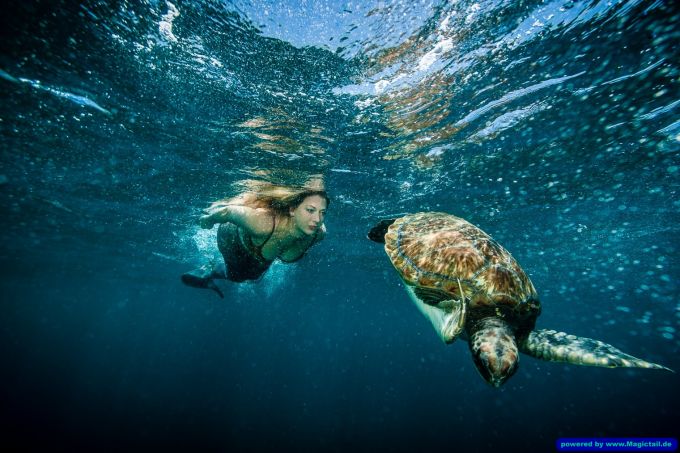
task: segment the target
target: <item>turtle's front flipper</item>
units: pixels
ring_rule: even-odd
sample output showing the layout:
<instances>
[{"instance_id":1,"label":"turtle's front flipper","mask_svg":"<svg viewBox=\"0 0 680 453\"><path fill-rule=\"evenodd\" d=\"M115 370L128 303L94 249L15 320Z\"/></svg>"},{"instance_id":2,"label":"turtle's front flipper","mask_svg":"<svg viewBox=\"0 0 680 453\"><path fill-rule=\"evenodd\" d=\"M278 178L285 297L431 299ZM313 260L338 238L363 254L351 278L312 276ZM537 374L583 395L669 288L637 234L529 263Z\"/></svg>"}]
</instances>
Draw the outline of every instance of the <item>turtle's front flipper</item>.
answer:
<instances>
[{"instance_id":1,"label":"turtle's front flipper","mask_svg":"<svg viewBox=\"0 0 680 453\"><path fill-rule=\"evenodd\" d=\"M552 330L535 330L519 343L520 352L542 360L571 363L581 365L613 368L620 367L672 370L664 366L648 362L622 352L613 346L597 340L572 335Z\"/></svg>"},{"instance_id":2,"label":"turtle's front flipper","mask_svg":"<svg viewBox=\"0 0 680 453\"><path fill-rule=\"evenodd\" d=\"M412 300L424 316L430 320L437 333L446 344L450 344L463 332L466 318L466 300L461 300L453 299L451 294L440 290L431 290L405 285L406 289Z\"/></svg>"}]
</instances>

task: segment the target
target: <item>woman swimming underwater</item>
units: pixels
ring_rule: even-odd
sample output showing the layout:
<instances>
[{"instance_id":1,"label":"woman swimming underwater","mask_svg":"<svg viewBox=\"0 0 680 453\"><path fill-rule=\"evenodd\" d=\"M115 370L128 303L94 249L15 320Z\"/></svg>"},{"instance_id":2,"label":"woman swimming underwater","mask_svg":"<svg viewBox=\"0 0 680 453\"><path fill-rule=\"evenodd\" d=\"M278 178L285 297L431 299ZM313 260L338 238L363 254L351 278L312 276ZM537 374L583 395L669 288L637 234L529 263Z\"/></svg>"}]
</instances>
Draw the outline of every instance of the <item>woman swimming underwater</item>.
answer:
<instances>
[{"instance_id":1,"label":"woman swimming underwater","mask_svg":"<svg viewBox=\"0 0 680 453\"><path fill-rule=\"evenodd\" d=\"M211 204L200 219L200 227L210 229L218 223L217 244L225 263L215 266L207 265L181 275L182 282L192 287L213 289L221 297L225 297L213 279L226 279L236 282L259 279L277 258L286 264L300 260L312 246L324 239L326 232L324 220L330 199L323 188L294 188L257 181L250 181L248 190L235 197L217 201Z\"/></svg>"}]
</instances>

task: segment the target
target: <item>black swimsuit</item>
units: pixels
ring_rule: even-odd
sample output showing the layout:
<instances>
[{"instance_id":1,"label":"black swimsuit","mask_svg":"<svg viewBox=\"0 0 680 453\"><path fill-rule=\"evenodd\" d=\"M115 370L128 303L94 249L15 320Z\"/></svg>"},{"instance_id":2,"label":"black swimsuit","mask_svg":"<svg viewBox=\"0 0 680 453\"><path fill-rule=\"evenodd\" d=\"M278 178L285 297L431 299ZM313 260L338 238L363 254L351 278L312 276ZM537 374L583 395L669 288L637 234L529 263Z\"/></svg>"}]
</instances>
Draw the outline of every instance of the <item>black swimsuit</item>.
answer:
<instances>
[{"instance_id":1,"label":"black swimsuit","mask_svg":"<svg viewBox=\"0 0 680 453\"><path fill-rule=\"evenodd\" d=\"M257 246L252 241L252 237L232 223L225 223L220 225L218 229L217 238L218 247L223 256L226 266L226 278L235 282L242 282L246 280L258 280L272 264L273 260L266 260L262 254L262 249L272 236L275 230L275 218L274 216L272 230L267 238L261 245ZM318 230L316 231L314 239L308 248L293 260L287 260L279 259L286 263L292 263L301 259L306 253L317 241Z\"/></svg>"}]
</instances>

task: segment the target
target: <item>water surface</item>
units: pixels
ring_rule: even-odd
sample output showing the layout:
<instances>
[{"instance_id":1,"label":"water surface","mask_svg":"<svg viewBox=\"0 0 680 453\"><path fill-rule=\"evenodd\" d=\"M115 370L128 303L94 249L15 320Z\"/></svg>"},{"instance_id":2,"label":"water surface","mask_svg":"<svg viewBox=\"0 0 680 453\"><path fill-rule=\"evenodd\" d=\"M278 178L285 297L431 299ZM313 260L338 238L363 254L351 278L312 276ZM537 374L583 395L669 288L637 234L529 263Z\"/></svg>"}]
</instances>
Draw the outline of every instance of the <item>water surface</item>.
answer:
<instances>
[{"instance_id":1,"label":"water surface","mask_svg":"<svg viewBox=\"0 0 680 453\"><path fill-rule=\"evenodd\" d=\"M435 210L462 216L484 229L510 250L534 281L545 308L538 325L607 341L632 354L679 369L680 122L678 11L672 1L348 2L347 1L15 2L2 14L0 219L2 387L3 441L21 440L25 446L158 448L163 447L263 450L400 450L497 451L502 448L552 452L556 438L586 436L678 436L678 379L674 373L572 367L522 358L519 372L499 391L479 379L464 342L445 347L409 301L381 248L364 237L376 219L400 213ZM293 267L276 263L261 283L223 286L227 299L180 285L179 275L214 255L212 233L200 230L195 221L209 201L234 194L236 181L252 178L292 184L318 173L324 176L333 199L327 220L328 238Z\"/></svg>"}]
</instances>

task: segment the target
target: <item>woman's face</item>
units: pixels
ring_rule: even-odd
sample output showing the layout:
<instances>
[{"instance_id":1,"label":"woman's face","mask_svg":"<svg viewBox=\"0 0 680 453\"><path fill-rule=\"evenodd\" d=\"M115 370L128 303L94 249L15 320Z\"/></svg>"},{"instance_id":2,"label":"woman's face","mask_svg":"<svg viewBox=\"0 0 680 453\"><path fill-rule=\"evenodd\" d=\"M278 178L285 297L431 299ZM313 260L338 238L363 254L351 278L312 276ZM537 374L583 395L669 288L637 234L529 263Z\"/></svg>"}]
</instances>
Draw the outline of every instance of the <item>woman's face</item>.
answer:
<instances>
[{"instance_id":1,"label":"woman's face","mask_svg":"<svg viewBox=\"0 0 680 453\"><path fill-rule=\"evenodd\" d=\"M327 204L326 199L318 195L312 195L305 198L299 206L295 209L291 208L290 213L296 227L302 232L307 235L315 234L316 232L323 224L326 212Z\"/></svg>"}]
</instances>

